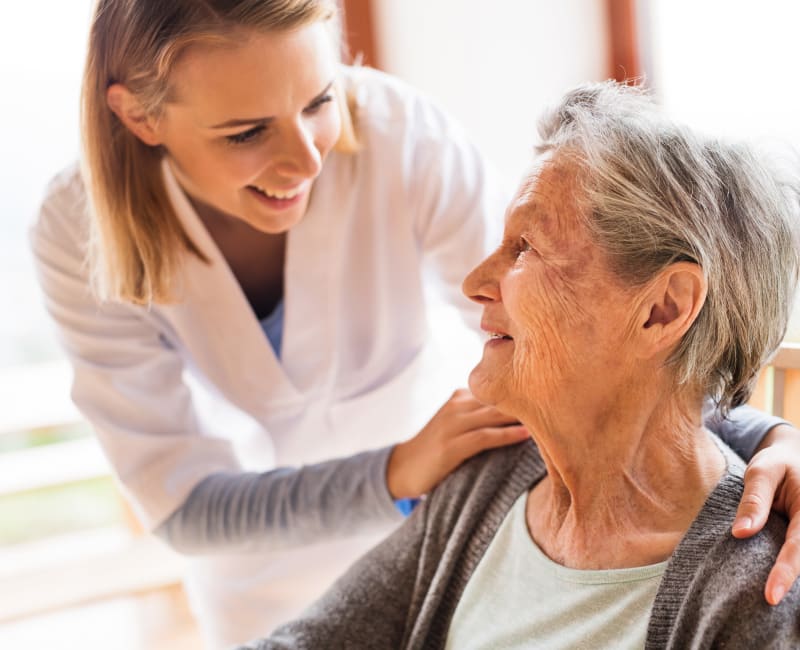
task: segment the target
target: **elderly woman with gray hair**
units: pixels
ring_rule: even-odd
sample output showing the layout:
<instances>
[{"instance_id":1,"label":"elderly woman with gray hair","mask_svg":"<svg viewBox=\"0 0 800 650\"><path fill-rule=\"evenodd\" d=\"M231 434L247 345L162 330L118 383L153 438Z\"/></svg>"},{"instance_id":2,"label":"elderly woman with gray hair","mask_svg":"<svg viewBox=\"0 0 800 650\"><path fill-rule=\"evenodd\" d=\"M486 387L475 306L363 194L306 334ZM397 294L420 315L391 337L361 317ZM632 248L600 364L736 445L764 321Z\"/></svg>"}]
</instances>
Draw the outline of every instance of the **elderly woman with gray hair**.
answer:
<instances>
[{"instance_id":1,"label":"elderly woman with gray hair","mask_svg":"<svg viewBox=\"0 0 800 650\"><path fill-rule=\"evenodd\" d=\"M475 396L524 422L534 440L473 458L440 485L399 530L354 566L304 617L250 647L413 648L615 648L800 647L800 587L794 586L774 608L762 599L763 584L785 536L786 521L774 514L762 532L747 540L734 540L730 532L743 486L743 462L702 425L702 406L712 399L725 411L747 401L758 373L783 338L800 267L797 184L774 173L747 148L703 138L664 119L640 91L608 83L575 89L542 125L541 156L508 209L503 243L464 280L464 293L484 306L482 327L489 335L483 357L469 378Z\"/></svg>"}]
</instances>

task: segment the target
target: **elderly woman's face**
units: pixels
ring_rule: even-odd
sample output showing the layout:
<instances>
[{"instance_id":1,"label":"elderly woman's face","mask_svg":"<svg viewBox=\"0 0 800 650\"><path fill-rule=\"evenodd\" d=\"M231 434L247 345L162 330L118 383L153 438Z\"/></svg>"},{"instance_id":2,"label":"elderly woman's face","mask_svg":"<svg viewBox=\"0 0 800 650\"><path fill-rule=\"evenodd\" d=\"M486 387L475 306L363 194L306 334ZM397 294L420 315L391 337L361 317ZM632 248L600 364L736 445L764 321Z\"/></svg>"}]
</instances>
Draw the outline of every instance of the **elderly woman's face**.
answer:
<instances>
[{"instance_id":1,"label":"elderly woman's face","mask_svg":"<svg viewBox=\"0 0 800 650\"><path fill-rule=\"evenodd\" d=\"M610 271L604 253L591 239L576 202L576 167L556 159L547 160L525 180L508 210L503 241L500 247L465 279L463 288L466 295L484 306L482 327L491 337L485 346L483 357L470 376L470 388L479 399L519 416L518 402L569 399L578 407L588 400L601 400L603 387L624 360L621 345L630 329L632 309L631 294Z\"/></svg>"}]
</instances>

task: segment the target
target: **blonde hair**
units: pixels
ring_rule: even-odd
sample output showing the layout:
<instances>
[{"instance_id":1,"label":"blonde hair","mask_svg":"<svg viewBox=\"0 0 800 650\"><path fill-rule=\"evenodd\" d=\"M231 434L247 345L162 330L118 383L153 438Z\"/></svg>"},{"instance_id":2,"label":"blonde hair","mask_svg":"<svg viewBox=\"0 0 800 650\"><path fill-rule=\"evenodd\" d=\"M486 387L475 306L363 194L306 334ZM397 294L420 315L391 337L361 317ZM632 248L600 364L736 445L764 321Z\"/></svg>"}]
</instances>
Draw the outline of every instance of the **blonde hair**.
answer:
<instances>
[{"instance_id":1,"label":"blonde hair","mask_svg":"<svg viewBox=\"0 0 800 650\"><path fill-rule=\"evenodd\" d=\"M173 281L187 252L208 263L208 258L187 235L168 197L161 172L162 148L148 146L128 130L107 105L106 92L113 83L123 83L150 115L158 115L168 98L170 74L180 55L193 43L227 43L233 34L242 30L275 31L294 29L319 21L327 21L336 47L339 43L340 26L336 2L329 0L97 0L90 35L81 97L82 173L88 190L91 219L90 263L93 285L100 298L146 304L174 301ZM337 150L355 151L356 142L351 115L341 91L336 93L342 118L342 130Z\"/></svg>"}]
</instances>

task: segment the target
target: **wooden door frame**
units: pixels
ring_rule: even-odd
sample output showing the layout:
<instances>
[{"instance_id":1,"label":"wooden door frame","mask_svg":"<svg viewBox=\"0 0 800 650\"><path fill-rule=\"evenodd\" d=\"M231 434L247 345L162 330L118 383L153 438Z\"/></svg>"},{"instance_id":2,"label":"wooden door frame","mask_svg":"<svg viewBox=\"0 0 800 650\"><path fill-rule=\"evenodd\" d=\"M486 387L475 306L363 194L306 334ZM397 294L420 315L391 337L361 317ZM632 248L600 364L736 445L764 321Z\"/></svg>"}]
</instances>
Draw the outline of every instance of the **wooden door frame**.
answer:
<instances>
[{"instance_id":1,"label":"wooden door frame","mask_svg":"<svg viewBox=\"0 0 800 650\"><path fill-rule=\"evenodd\" d=\"M640 80L643 72L637 11L637 0L606 0L606 11L608 23L608 47L609 53L608 76L620 82L628 80Z\"/></svg>"},{"instance_id":2,"label":"wooden door frame","mask_svg":"<svg viewBox=\"0 0 800 650\"><path fill-rule=\"evenodd\" d=\"M381 69L381 59L378 51L375 18L375 0L338 0L342 13L342 24L343 34L350 60L348 62L358 61L363 64L371 67Z\"/></svg>"}]
</instances>

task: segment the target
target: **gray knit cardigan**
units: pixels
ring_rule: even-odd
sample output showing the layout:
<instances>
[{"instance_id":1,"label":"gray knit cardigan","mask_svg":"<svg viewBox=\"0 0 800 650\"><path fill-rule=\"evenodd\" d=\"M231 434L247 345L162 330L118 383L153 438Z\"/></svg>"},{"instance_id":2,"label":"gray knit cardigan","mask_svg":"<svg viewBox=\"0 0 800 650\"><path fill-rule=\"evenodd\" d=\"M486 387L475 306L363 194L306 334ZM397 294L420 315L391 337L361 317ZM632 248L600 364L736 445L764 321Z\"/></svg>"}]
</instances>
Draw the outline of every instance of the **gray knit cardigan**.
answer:
<instances>
[{"instance_id":1,"label":"gray knit cardigan","mask_svg":"<svg viewBox=\"0 0 800 650\"><path fill-rule=\"evenodd\" d=\"M474 457L444 481L402 526L349 569L301 618L283 626L267 639L255 641L241 648L432 649L444 647L453 612L469 579L514 501L545 475L545 468L534 442L527 442ZM654 602L646 639L646 648L758 648L800 648L800 588L796 584L778 607L769 607L763 597L764 582L786 534L786 520L773 514L763 532L748 540L735 540L729 532L743 488L743 463L726 448L728 468L669 561Z\"/></svg>"}]
</instances>

